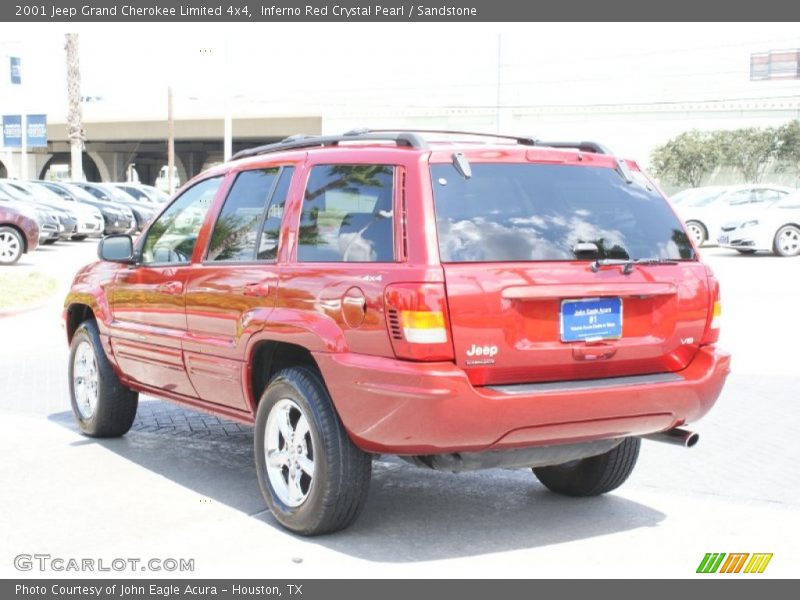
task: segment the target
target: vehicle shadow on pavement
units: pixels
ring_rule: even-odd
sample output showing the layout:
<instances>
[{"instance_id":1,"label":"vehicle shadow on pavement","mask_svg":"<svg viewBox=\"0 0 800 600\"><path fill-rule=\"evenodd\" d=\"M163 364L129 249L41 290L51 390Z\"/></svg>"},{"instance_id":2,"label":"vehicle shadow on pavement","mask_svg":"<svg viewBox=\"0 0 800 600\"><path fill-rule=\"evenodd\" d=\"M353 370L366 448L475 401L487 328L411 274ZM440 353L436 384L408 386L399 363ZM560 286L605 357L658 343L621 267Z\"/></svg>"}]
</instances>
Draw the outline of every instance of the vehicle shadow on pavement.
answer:
<instances>
[{"instance_id":1,"label":"vehicle shadow on pavement","mask_svg":"<svg viewBox=\"0 0 800 600\"><path fill-rule=\"evenodd\" d=\"M546 546L658 525L666 515L649 507L615 495L586 499L559 497L547 491L528 470L492 470L455 474L418 469L394 457L380 457L373 462L373 475L368 503L356 523L344 532L315 538L297 538L358 558L381 562L405 563L452 558ZM253 458L253 437L251 428L159 401L143 401L131 432L123 438L100 440L82 438L73 444L99 444L123 458L215 501L241 511L289 536L266 509L258 487ZM48 419L77 432L70 412L52 414Z\"/></svg>"}]
</instances>

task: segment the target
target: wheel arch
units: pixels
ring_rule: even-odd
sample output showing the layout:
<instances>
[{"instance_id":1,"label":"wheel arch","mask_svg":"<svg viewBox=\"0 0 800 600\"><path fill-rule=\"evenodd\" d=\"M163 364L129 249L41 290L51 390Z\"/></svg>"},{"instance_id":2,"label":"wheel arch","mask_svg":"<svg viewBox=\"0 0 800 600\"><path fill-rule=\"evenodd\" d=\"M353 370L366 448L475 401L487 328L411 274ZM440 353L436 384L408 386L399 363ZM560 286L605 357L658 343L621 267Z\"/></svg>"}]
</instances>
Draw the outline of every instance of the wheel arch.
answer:
<instances>
[{"instance_id":1,"label":"wheel arch","mask_svg":"<svg viewBox=\"0 0 800 600\"><path fill-rule=\"evenodd\" d=\"M279 371L286 368L302 366L310 368L320 375L322 381L320 369L310 350L304 346L297 344L276 339L262 338L253 343L249 352L246 371L247 397L251 410L255 414L259 401L271 378Z\"/></svg>"},{"instance_id":2,"label":"wheel arch","mask_svg":"<svg viewBox=\"0 0 800 600\"><path fill-rule=\"evenodd\" d=\"M706 223L702 219L698 218L691 218L684 221L685 226L688 228L690 223L694 223L700 225L704 231L706 236L708 236L708 227Z\"/></svg>"},{"instance_id":3,"label":"wheel arch","mask_svg":"<svg viewBox=\"0 0 800 600\"><path fill-rule=\"evenodd\" d=\"M80 324L88 320L97 320L92 306L82 302L75 302L68 305L65 311L65 324L68 343L71 343L74 334Z\"/></svg>"}]
</instances>

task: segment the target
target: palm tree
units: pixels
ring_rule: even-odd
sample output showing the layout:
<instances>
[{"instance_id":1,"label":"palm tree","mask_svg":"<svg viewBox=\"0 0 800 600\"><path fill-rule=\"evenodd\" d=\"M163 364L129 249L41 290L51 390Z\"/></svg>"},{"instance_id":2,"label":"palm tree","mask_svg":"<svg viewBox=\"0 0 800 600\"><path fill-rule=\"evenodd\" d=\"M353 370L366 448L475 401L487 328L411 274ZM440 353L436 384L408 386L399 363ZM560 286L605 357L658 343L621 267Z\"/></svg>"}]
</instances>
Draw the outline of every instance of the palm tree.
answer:
<instances>
[{"instance_id":1,"label":"palm tree","mask_svg":"<svg viewBox=\"0 0 800 600\"><path fill-rule=\"evenodd\" d=\"M85 137L82 125L82 117L80 83L80 68L78 46L78 34L74 33L65 35L66 39L65 45L67 68L68 114L68 137L70 141L71 159L71 179L78 181L83 180L82 155L84 141Z\"/></svg>"}]
</instances>

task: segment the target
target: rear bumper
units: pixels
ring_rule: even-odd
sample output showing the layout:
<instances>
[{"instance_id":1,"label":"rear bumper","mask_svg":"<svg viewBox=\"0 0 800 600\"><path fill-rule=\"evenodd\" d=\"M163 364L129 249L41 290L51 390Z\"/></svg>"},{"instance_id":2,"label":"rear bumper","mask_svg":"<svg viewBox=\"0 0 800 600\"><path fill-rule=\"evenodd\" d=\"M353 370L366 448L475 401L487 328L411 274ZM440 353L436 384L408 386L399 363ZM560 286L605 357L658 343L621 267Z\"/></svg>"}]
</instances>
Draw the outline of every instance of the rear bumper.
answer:
<instances>
[{"instance_id":1,"label":"rear bumper","mask_svg":"<svg viewBox=\"0 0 800 600\"><path fill-rule=\"evenodd\" d=\"M416 363L349 353L316 353L315 357L345 427L356 445L366 451L397 454L427 454L491 450L571 443L652 433L695 421L708 412L718 398L730 369L730 355L713 347L703 347L685 370L672 374L534 385L473 387L463 371L451 363Z\"/></svg>"}]
</instances>

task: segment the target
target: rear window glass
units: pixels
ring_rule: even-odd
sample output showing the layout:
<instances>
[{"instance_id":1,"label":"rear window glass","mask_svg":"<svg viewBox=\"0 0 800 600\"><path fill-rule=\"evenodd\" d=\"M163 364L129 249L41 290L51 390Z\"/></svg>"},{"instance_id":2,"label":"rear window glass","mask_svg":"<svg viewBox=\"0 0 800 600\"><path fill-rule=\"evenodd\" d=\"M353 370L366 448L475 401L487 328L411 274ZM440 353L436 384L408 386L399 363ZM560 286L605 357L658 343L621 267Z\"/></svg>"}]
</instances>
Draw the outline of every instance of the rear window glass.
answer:
<instances>
[{"instance_id":1,"label":"rear window glass","mask_svg":"<svg viewBox=\"0 0 800 600\"><path fill-rule=\"evenodd\" d=\"M304 198L299 228L297 258L301 262L390 262L394 260L393 215L393 185L394 167L386 165L324 165L312 167Z\"/></svg>"},{"instance_id":2,"label":"rear window glass","mask_svg":"<svg viewBox=\"0 0 800 600\"><path fill-rule=\"evenodd\" d=\"M463 178L450 163L431 165L441 260L445 262L468 262L576 260L576 244L596 244L598 258L637 259L641 258L694 259L694 251L680 223L662 196L638 183L627 184L615 170L607 168L557 165L505 164L472 163L472 178Z\"/></svg>"}]
</instances>

